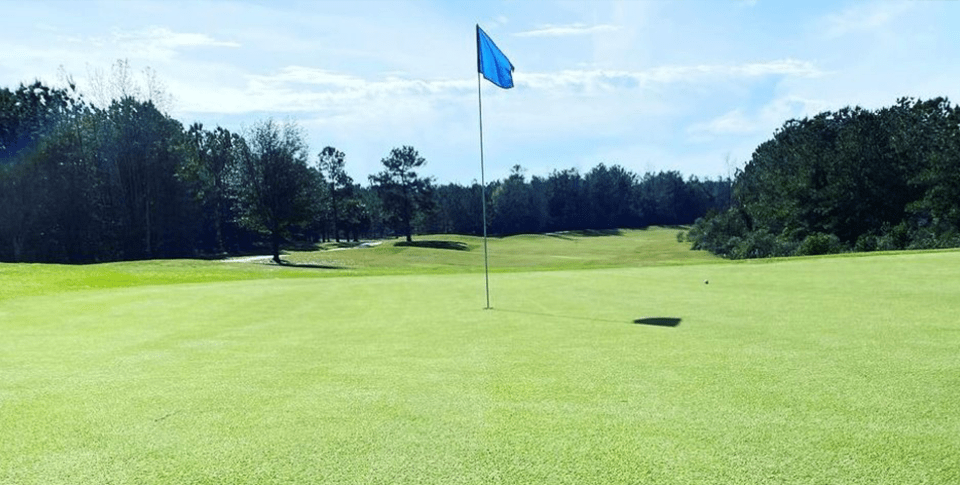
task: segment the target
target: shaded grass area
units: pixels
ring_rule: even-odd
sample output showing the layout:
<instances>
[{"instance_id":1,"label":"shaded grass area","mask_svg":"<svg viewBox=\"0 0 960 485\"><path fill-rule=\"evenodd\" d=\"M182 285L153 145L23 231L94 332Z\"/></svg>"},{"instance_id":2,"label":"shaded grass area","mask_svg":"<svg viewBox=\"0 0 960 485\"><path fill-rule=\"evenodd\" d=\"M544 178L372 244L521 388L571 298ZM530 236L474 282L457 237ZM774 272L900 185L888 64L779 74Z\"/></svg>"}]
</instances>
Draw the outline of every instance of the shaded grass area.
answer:
<instances>
[{"instance_id":1,"label":"shaded grass area","mask_svg":"<svg viewBox=\"0 0 960 485\"><path fill-rule=\"evenodd\" d=\"M43 292L2 302L0 315L0 483L540 483L601 484L624 483L957 483L960 479L960 396L959 251L845 258L809 258L753 264L711 264L608 268L590 271L508 272L491 275L493 310L483 311L483 280L473 273L339 278L282 278ZM678 326L636 325L635 321L682 320Z\"/></svg>"},{"instance_id":2,"label":"shaded grass area","mask_svg":"<svg viewBox=\"0 0 960 485\"><path fill-rule=\"evenodd\" d=\"M416 241L404 241L393 243L394 247L411 247L435 249L466 251L471 249L469 244L461 241L435 240L418 240Z\"/></svg>"}]
</instances>

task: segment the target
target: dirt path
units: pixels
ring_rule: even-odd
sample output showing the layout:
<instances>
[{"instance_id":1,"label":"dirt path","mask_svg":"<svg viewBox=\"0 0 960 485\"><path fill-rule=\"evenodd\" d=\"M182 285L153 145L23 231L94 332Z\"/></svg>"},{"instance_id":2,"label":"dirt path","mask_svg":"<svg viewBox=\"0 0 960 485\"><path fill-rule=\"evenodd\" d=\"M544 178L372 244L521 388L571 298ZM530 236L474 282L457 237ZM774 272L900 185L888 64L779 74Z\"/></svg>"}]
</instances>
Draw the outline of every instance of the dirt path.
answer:
<instances>
[{"instance_id":1,"label":"dirt path","mask_svg":"<svg viewBox=\"0 0 960 485\"><path fill-rule=\"evenodd\" d=\"M220 260L223 262L232 263L244 263L272 259L272 255L265 255L263 256L256 256L232 258ZM330 249L323 252L339 251L374 247L383 243L383 241L375 241L371 242L365 242L353 247Z\"/></svg>"},{"instance_id":2,"label":"dirt path","mask_svg":"<svg viewBox=\"0 0 960 485\"><path fill-rule=\"evenodd\" d=\"M266 255L264 256L257 256L234 258L220 260L223 262L232 263L241 263L257 261L262 260L268 260L272 259L272 255Z\"/></svg>"}]
</instances>

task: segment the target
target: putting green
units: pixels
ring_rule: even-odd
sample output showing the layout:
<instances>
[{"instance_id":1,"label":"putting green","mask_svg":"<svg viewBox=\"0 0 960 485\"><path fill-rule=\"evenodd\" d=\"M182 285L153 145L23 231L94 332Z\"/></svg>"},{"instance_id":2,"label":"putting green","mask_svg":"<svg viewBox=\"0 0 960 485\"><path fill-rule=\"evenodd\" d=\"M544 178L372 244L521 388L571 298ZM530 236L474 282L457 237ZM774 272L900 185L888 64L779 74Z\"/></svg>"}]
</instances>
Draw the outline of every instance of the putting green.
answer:
<instances>
[{"instance_id":1,"label":"putting green","mask_svg":"<svg viewBox=\"0 0 960 485\"><path fill-rule=\"evenodd\" d=\"M956 318L960 297L960 251L753 262L491 274L492 310L485 310L481 274L266 278L44 292L0 301L0 483L598 483L960 483L960 326Z\"/></svg>"}]
</instances>

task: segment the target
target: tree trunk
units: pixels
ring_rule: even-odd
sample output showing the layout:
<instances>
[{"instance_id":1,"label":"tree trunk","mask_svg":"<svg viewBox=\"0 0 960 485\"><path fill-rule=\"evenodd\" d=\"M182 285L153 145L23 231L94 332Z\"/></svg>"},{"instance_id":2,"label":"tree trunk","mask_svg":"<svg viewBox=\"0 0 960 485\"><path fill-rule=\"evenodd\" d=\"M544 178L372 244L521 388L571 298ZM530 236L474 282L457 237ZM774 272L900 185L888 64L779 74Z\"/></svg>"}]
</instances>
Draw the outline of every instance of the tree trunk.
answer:
<instances>
[{"instance_id":1,"label":"tree trunk","mask_svg":"<svg viewBox=\"0 0 960 485\"><path fill-rule=\"evenodd\" d=\"M13 254L13 262L20 262L22 261L24 242L24 237L21 235L16 235L12 238Z\"/></svg>"},{"instance_id":2,"label":"tree trunk","mask_svg":"<svg viewBox=\"0 0 960 485\"><path fill-rule=\"evenodd\" d=\"M332 217L333 227L333 231L335 240L339 243L340 239L338 225L338 218L337 201L335 185L331 182L331 195L333 218Z\"/></svg>"},{"instance_id":3,"label":"tree trunk","mask_svg":"<svg viewBox=\"0 0 960 485\"><path fill-rule=\"evenodd\" d=\"M152 252L151 229L151 218L150 203L148 199L145 203L145 243L146 257L152 259L153 257Z\"/></svg>"},{"instance_id":4,"label":"tree trunk","mask_svg":"<svg viewBox=\"0 0 960 485\"><path fill-rule=\"evenodd\" d=\"M282 264L279 253L280 236L278 231L272 231L271 236L271 247L273 256L273 260L277 265Z\"/></svg>"},{"instance_id":5,"label":"tree trunk","mask_svg":"<svg viewBox=\"0 0 960 485\"><path fill-rule=\"evenodd\" d=\"M222 219L222 209L223 205L222 198L220 194L220 190L218 187L218 193L216 197L215 210L215 251L219 254L225 254L225 246L223 242Z\"/></svg>"},{"instance_id":6,"label":"tree trunk","mask_svg":"<svg viewBox=\"0 0 960 485\"><path fill-rule=\"evenodd\" d=\"M412 242L412 203L406 182L404 180L403 185L403 194L404 198L403 205L403 219L407 242Z\"/></svg>"}]
</instances>

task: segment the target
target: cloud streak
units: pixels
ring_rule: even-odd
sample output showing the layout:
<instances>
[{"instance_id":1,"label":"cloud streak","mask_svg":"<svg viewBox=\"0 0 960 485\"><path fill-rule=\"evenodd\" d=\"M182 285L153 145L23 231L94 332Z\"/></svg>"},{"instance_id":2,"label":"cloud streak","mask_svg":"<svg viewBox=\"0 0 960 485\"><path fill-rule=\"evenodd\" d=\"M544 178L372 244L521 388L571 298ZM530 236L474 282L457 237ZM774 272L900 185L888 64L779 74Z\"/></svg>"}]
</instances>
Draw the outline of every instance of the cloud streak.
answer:
<instances>
[{"instance_id":1,"label":"cloud streak","mask_svg":"<svg viewBox=\"0 0 960 485\"><path fill-rule=\"evenodd\" d=\"M142 43L170 49L189 47L241 47L237 42L217 40L205 34L173 31L167 28L159 27L152 27L137 31L125 31L117 30L113 32L113 38L116 43L129 42Z\"/></svg>"},{"instance_id":2,"label":"cloud streak","mask_svg":"<svg viewBox=\"0 0 960 485\"><path fill-rule=\"evenodd\" d=\"M825 33L828 38L835 38L850 34L875 32L884 28L912 8L912 4L905 2L883 2L876 4L858 4L841 12L826 16L823 22Z\"/></svg>"},{"instance_id":3,"label":"cloud streak","mask_svg":"<svg viewBox=\"0 0 960 485\"><path fill-rule=\"evenodd\" d=\"M430 98L432 103L448 102L452 98L471 96L475 93L475 82L471 78L422 80L390 76L376 80L369 80L358 76L321 69L301 66L287 66L274 73L266 75L247 75L245 85L233 90L210 87L210 91L199 96L188 97L187 93L173 93L187 104L181 107L188 112L215 112L238 113L261 111L289 112L324 111L334 108L344 108L363 101L409 98ZM719 80L744 79L772 76L818 77L824 73L810 62L788 59L733 65L664 66L641 71L573 70L533 73L516 73L515 78L518 87L558 95L572 94L581 95L605 94L634 90L657 85L709 83ZM234 101L226 102L227 96Z\"/></svg>"},{"instance_id":4,"label":"cloud streak","mask_svg":"<svg viewBox=\"0 0 960 485\"><path fill-rule=\"evenodd\" d=\"M512 34L518 37L553 37L570 36L587 35L600 33L613 32L620 30L619 26L608 24L603 24L589 25L579 23L564 25L544 25L532 30L524 31Z\"/></svg>"},{"instance_id":5,"label":"cloud streak","mask_svg":"<svg viewBox=\"0 0 960 485\"><path fill-rule=\"evenodd\" d=\"M107 36L94 36L83 39L74 39L74 43L85 43L91 45L99 50L110 48L120 56L137 59L169 61L185 49L210 48L241 48L241 43L231 41L219 40L205 34L188 32L179 32L163 27L151 27L138 30L129 30L115 29Z\"/></svg>"},{"instance_id":6,"label":"cloud streak","mask_svg":"<svg viewBox=\"0 0 960 485\"><path fill-rule=\"evenodd\" d=\"M694 83L720 79L752 78L768 76L785 76L811 78L826 74L811 62L792 59L782 59L773 61L732 65L720 65L664 66L638 71L594 70L566 70L550 73L516 73L515 78L517 83L531 88L547 90L561 88L606 91L657 84Z\"/></svg>"},{"instance_id":7,"label":"cloud streak","mask_svg":"<svg viewBox=\"0 0 960 485\"><path fill-rule=\"evenodd\" d=\"M768 134L788 120L810 116L830 108L829 105L823 101L792 96L786 96L775 99L751 113L741 108L736 108L720 116L708 121L693 124L686 130L692 141L704 141L719 137L730 135L745 135Z\"/></svg>"}]
</instances>

